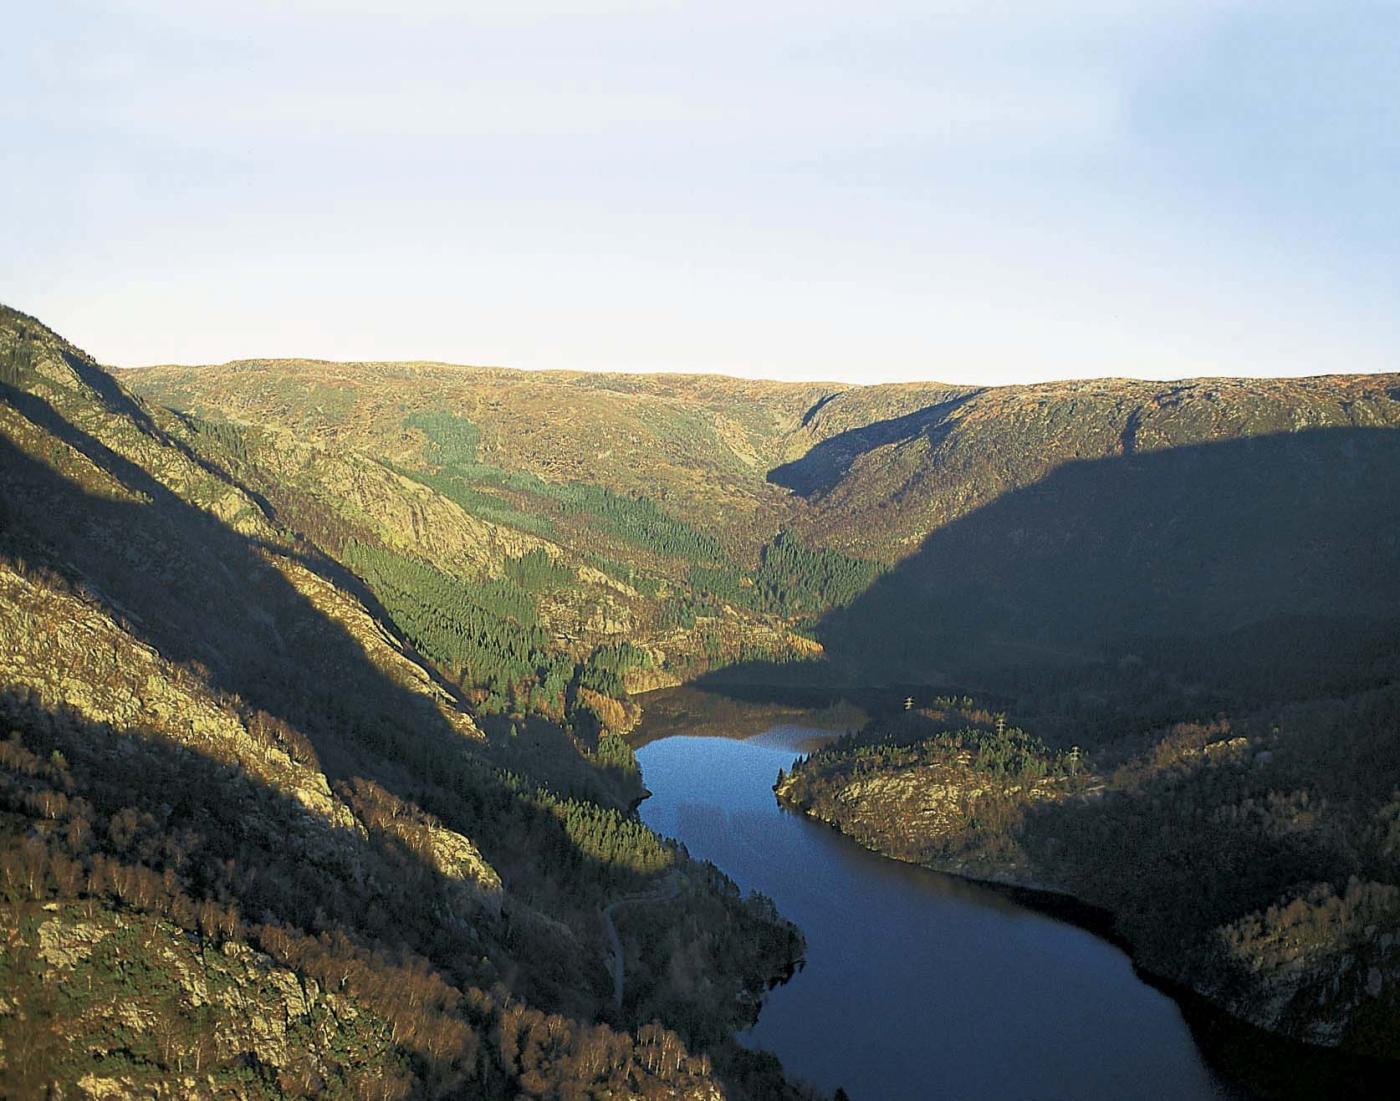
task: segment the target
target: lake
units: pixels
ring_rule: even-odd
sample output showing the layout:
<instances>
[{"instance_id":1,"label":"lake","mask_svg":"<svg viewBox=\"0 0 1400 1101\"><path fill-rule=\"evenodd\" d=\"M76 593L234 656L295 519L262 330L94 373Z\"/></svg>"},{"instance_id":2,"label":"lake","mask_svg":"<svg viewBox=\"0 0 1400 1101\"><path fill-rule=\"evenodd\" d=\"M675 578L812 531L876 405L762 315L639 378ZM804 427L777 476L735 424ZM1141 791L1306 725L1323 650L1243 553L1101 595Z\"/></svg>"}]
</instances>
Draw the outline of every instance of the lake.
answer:
<instances>
[{"instance_id":1,"label":"lake","mask_svg":"<svg viewBox=\"0 0 1400 1101\"><path fill-rule=\"evenodd\" d=\"M771 791L778 769L852 721L845 715L753 712L746 729L731 701L711 731L699 693L689 693L683 707L651 707L634 740L650 796L639 809L648 826L682 841L694 857L713 861L744 889L767 893L807 937L806 964L789 982L770 992L756 1027L740 1035L740 1042L776 1053L790 1074L829 1090L842 1086L855 1101L1022 1099L1028 1101L1163 1098L1185 1101L1241 1097L1207 1067L1175 1002L1138 978L1124 952L1086 931L1017 905L991 889L871 854L829 828L779 807Z\"/></svg>"}]
</instances>

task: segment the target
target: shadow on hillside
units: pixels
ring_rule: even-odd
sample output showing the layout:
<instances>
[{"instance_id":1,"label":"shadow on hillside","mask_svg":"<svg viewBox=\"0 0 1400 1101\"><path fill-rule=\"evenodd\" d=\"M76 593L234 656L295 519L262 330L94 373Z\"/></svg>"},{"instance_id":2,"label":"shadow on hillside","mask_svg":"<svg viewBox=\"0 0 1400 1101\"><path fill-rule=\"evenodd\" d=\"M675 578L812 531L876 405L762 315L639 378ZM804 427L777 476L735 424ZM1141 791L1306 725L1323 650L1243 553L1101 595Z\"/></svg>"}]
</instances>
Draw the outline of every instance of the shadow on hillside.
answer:
<instances>
[{"instance_id":1,"label":"shadow on hillside","mask_svg":"<svg viewBox=\"0 0 1400 1101\"><path fill-rule=\"evenodd\" d=\"M693 691L744 706L785 708L797 714L828 710L846 703L873 717L904 712L906 700L914 708L932 707L939 698L976 695L978 704L996 709L1010 703L998 694L948 682L857 679L827 659L788 663L754 659L712 670L680 688L661 690L670 693ZM642 698L649 723L652 710L647 697ZM703 720L710 723L713 717L707 714Z\"/></svg>"},{"instance_id":2,"label":"shadow on hillside","mask_svg":"<svg viewBox=\"0 0 1400 1101\"><path fill-rule=\"evenodd\" d=\"M151 730L92 723L71 708L45 706L28 690L0 691L0 893L0 909L32 913L36 905L92 920L95 908L125 911L127 929L154 915L182 928L197 953L216 952L230 939L248 942L334 997L329 1010L309 991L317 1043L303 1053L295 1003L287 1000L289 1044L275 1066L264 1062L245 1015L259 1006L236 990L187 1016L191 976L149 936L123 951L115 993L107 970L86 982L82 952L57 982L38 967L12 969L11 1000L38 1022L21 1033L0 1022L7 1044L23 1035L28 1056L0 1069L0 1093L36 1096L52 1081L75 1080L110 1054L109 1075L128 1059L149 1075L181 1073L190 1050L198 1050L204 1073L277 1092L290 1081L315 1080L325 1067L358 1088L390 1069L415 1075L417 1088L382 1091L391 1096L611 1096L639 1087L649 1095L693 1094L711 1070L733 1098L816 1098L788 1086L772 1056L748 1054L727 1039L731 1026L699 1023L690 1045L656 1021L677 1014L680 1030L694 1024L684 999L617 1011L610 1006L598 947L508 900L503 910L437 869L425 855L437 846L414 829L422 817L362 778L335 785L367 829L334 823L267 778L260 764ZM590 865L551 813L516 802L502 788L501 825L550 872L549 892L567 888L571 865ZM688 873L692 893L707 883L709 910L685 911L713 936L747 948L754 926L731 925L739 893L715 868L696 865ZM105 1030L93 1019L129 1004L132 973L161 1003L141 1028ZM654 881L611 885L609 898L657 890ZM363 1019L334 998L351 998L378 1019Z\"/></svg>"},{"instance_id":3,"label":"shadow on hillside","mask_svg":"<svg viewBox=\"0 0 1400 1101\"><path fill-rule=\"evenodd\" d=\"M144 731L117 732L66 708L43 708L23 693L0 692L0 720L8 737L2 766L5 819L0 834L12 867L3 894L8 905L53 899L49 905L125 910L127 926L149 914L182 927L200 951L216 950L225 939L246 939L283 964L327 980L325 963L335 964L370 1009L393 1022L397 1049L414 1058L423 1077L452 1081L476 1072L474 1042L456 1059L426 1038L439 1017L426 974L398 971L409 959L398 953L371 955L375 944L457 943L459 960L479 958L485 944L468 922L444 927L441 914L447 886L394 838L373 834L366 838L311 814L289 795L257 781L235 763ZM61 995L46 1006L44 1025L63 1039L55 1049L0 1071L0 1088L12 1096L42 1096L48 1083L77 1079L84 1069L73 1070L73 1036L81 1037L83 1057L114 1055L171 1078L195 1048L207 1073L248 1076L268 1085L278 1082L280 1068L263 1064L251 1040L244 1051L227 1045L239 1022L226 999L186 1020L178 1000L167 1013L126 1032L122 1051L103 1052L104 1028L84 1016L89 998L96 1012L116 1012L101 969L90 975L82 953L58 975L45 975L44 984ZM167 983L178 991L178 962L151 949L154 937L124 947L120 965L142 976L136 1000ZM13 973L11 996L23 1012L33 1012L41 996ZM24 888L14 890L16 868L26 871ZM344 1052L349 1068L365 1051ZM222 1045L215 1042L215 1023L224 1023ZM371 987L362 983L364 972L381 980ZM395 877L414 889L392 891Z\"/></svg>"},{"instance_id":4,"label":"shadow on hillside","mask_svg":"<svg viewBox=\"0 0 1400 1101\"><path fill-rule=\"evenodd\" d=\"M935 442L952 429L945 418L955 409L983 391L977 390L918 410L900 417L874 422L822 440L799 459L776 467L767 474L767 481L806 497L816 496L833 488L846 476L857 459L866 453L886 445L925 435ZM835 395L829 395L810 410L803 424Z\"/></svg>"},{"instance_id":5,"label":"shadow on hillside","mask_svg":"<svg viewBox=\"0 0 1400 1101\"><path fill-rule=\"evenodd\" d=\"M939 530L847 607L828 612L816 627L827 658L788 665L755 661L714 671L695 683L712 692L796 703L813 691L836 690L875 713L889 708L892 697L967 694L1009 709L1055 715L1057 728L1090 734L1128 716L1146 723L1209 715L1242 702L1265 702L1368 687L1395 675L1394 646L1400 623L1400 430L1340 427L1249 438L1065 464L1035 484L1009 492Z\"/></svg>"},{"instance_id":6,"label":"shadow on hillside","mask_svg":"<svg viewBox=\"0 0 1400 1101\"><path fill-rule=\"evenodd\" d=\"M474 841L521 901L558 907L571 882L583 891L576 903L592 913L583 886L610 882L606 869L579 850L556 815L514 795L496 770L496 755L485 741L460 734L430 697L395 682L367 656L362 643L297 589L268 557L275 552L177 497L149 474L64 418L43 399L4 387L0 395L142 499L115 500L94 485L86 488L0 437L0 513L5 519L6 550L59 570L168 661L190 667L234 711L253 723L262 712L303 733L330 783L372 779L399 800L419 805ZM605 979L600 962L582 985ZM578 961L558 973L572 975Z\"/></svg>"},{"instance_id":7,"label":"shadow on hillside","mask_svg":"<svg viewBox=\"0 0 1400 1101\"><path fill-rule=\"evenodd\" d=\"M559 1005L561 981L588 986L593 968L551 923L497 909L436 870L399 825L383 829L384 820L405 821L390 802L360 816L370 823L367 833L334 824L235 761L141 728L119 732L68 709L42 707L28 692L0 691L0 727L9 737L0 765L1 847L9 854L0 901L98 899L105 905L160 916L184 928L205 949L231 938L247 941L335 993L350 994L392 1026L392 1047L412 1057L420 1080L439 1084L491 1096L516 1092L496 1059L482 1056L503 1013L513 1012L518 1029L545 1014L511 1005L514 998ZM252 1048L217 1051L208 1035L204 1054L211 1066L280 1083L278 1068L261 1064ZM156 1021L157 1028L134 1031L127 1041L135 1059L171 1073L158 1033L177 1035L181 1020ZM73 972L60 1001L72 1018L53 1021L98 1043L102 1031L83 1018L82 972ZM348 1067L387 1038L371 1036L325 1060ZM477 1037L458 1046L450 1039L455 1021L466 1021ZM352 799L383 800L373 787L358 783ZM437 983L437 976L476 994L463 1000ZM222 1001L237 1036L241 1006ZM56 1064L35 1068L47 1081L66 1073ZM150 961L135 955L125 962L143 974ZM532 981L525 981L516 959L530 960ZM13 992L23 1005L33 1003L33 991ZM538 830L531 840L557 851Z\"/></svg>"},{"instance_id":8,"label":"shadow on hillside","mask_svg":"<svg viewBox=\"0 0 1400 1101\"><path fill-rule=\"evenodd\" d=\"M130 503L89 491L1 439L6 495L11 513L97 589L93 594L129 622L131 629L169 661L202 665L213 687L305 730L333 778L351 765L339 743L347 733L373 738L377 727L444 741L460 749L464 742L427 698L392 682L341 624L328 619L271 563L260 545L176 496L152 476L64 418L42 398L4 387L0 394L37 425L65 442L143 501Z\"/></svg>"},{"instance_id":9,"label":"shadow on hillside","mask_svg":"<svg viewBox=\"0 0 1400 1101\"><path fill-rule=\"evenodd\" d=\"M79 380L96 394L103 405L109 412L130 418L145 433L155 436L159 433L146 410L125 391L121 387L111 375L87 360L64 349L60 349L60 355Z\"/></svg>"},{"instance_id":10,"label":"shadow on hillside","mask_svg":"<svg viewBox=\"0 0 1400 1101\"><path fill-rule=\"evenodd\" d=\"M1283 617L1374 620L1400 606L1400 431L1349 427L1236 440L1066 464L1036 484L1006 494L928 536L919 550L882 577L850 606L825 616L818 632L834 662L860 679L977 680L988 667L1028 665L1073 667L1089 660L1131 660L1136 640L1222 634Z\"/></svg>"}]
</instances>

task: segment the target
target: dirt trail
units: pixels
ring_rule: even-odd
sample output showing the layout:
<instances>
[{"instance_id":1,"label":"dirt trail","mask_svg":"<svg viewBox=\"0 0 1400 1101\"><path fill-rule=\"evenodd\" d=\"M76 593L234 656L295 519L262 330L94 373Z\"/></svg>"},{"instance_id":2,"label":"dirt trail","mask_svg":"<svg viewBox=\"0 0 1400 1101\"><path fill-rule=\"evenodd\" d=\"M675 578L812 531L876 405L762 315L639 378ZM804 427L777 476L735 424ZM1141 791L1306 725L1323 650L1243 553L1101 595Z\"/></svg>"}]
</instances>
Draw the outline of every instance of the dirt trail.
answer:
<instances>
[{"instance_id":1,"label":"dirt trail","mask_svg":"<svg viewBox=\"0 0 1400 1101\"><path fill-rule=\"evenodd\" d=\"M618 908L626 905L669 901L679 894L683 885L683 878L679 872L672 872L657 890L643 894L625 897L614 901L599 911L601 924L611 949L611 958L606 961L613 978L615 1007L621 1008L624 994L624 964L622 946L613 919L613 914Z\"/></svg>"}]
</instances>

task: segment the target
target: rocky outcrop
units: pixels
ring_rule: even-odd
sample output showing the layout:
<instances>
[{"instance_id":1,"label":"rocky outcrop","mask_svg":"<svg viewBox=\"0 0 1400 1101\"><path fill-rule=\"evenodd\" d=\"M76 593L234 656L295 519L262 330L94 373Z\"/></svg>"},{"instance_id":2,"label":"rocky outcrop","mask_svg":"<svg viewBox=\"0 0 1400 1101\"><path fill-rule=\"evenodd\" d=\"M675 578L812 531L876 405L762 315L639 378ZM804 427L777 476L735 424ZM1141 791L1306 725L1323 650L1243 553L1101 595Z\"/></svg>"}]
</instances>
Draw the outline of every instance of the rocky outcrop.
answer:
<instances>
[{"instance_id":1,"label":"rocky outcrop","mask_svg":"<svg viewBox=\"0 0 1400 1101\"><path fill-rule=\"evenodd\" d=\"M214 948L163 920L86 905L51 904L25 909L0 905L0 919L12 935L0 941L0 966L6 970L9 997L0 1008L0 1076L12 1086L28 1081L28 1063L44 1056L49 1077L57 1070L76 1084L75 1097L97 1099L199 1099L264 1093L256 1084L259 1078L328 1086L394 1074L387 1024L349 996L326 990L315 980L298 975L246 944L229 940ZM35 990L48 990L43 1021L36 1019ZM239 1064L260 1069L242 1088L238 1083ZM24 1041L62 1045L57 1053L20 1046Z\"/></svg>"},{"instance_id":2,"label":"rocky outcrop","mask_svg":"<svg viewBox=\"0 0 1400 1101\"><path fill-rule=\"evenodd\" d=\"M977 833L979 820L1018 813L1036 804L1090 796L1080 792L1071 797L1063 776L1026 781L1008 780L973 768L970 753L959 753L942 762L859 772L832 787L810 793L797 770L781 779L774 790L780 801L840 830L870 850L908 862L929 864L945 871L1045 890L1048 885L1038 882L1025 853L1016 845L985 846Z\"/></svg>"},{"instance_id":3,"label":"rocky outcrop","mask_svg":"<svg viewBox=\"0 0 1400 1101\"><path fill-rule=\"evenodd\" d=\"M1394 1058L1396 1043L1392 1024L1400 1015L1400 887L1353 879L1341 893L1325 882L1300 888L1288 900L1240 919L1220 932L1220 954L1199 960L1199 968L1184 975L1193 987L1239 1017L1268 1030L1282 1032L1325 1046L1344 1046L1368 1054Z\"/></svg>"}]
</instances>

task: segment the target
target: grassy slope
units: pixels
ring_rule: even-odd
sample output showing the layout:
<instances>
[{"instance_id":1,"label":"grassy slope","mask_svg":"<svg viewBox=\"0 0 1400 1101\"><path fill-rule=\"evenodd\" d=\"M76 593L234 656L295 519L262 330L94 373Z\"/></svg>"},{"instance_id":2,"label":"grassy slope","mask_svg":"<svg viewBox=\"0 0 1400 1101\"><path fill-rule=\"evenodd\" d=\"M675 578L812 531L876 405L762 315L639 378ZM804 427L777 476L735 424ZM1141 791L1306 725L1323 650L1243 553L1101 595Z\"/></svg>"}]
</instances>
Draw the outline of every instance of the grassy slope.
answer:
<instances>
[{"instance_id":1,"label":"grassy slope","mask_svg":"<svg viewBox=\"0 0 1400 1101\"><path fill-rule=\"evenodd\" d=\"M405 411L441 408L466 417L480 427L482 459L557 481L579 480L655 497L672 513L721 532L737 546L751 550L781 527L793 527L817 543L888 561L906 557L931 533L1012 490L1035 484L1062 465L1306 429L1400 426L1400 376L1337 376L1301 379L1204 379L1165 383L1101 380L983 389L924 384L855 387L757 382L711 376L576 375L409 364L334 364L306 361L260 361L209 368L163 367L123 373L138 391L165 405L238 421L277 426L296 438L327 441L405 463L415 462L422 444L402 423Z\"/></svg>"},{"instance_id":2,"label":"grassy slope","mask_svg":"<svg viewBox=\"0 0 1400 1101\"><path fill-rule=\"evenodd\" d=\"M566 565L574 580L554 588L541 602L542 621L564 647L581 657L598 645L627 640L656 654L655 668L634 684L670 683L710 664L718 652L734 657L744 648L804 651L811 645L790 635L786 621L735 602L733 593L710 596L693 589L690 561L621 533L587 506L564 498L572 481L607 487L635 512L651 507L689 529L720 538L722 565L738 569L778 527L771 520L782 494L762 480L769 459L756 451L786 416L800 416L814 389L793 387L782 410L768 410L755 401L724 413L724 380L694 380L716 392L700 402L685 401L625 376L520 375L512 372L418 365L333 365L299 362L229 365L228 374L167 368L123 374L151 399L199 416L239 425L243 450L240 469L289 522L334 555L345 537L379 544L463 576L499 575L504 559L540 549ZM456 421L470 435L470 457L453 465L423 415ZM676 615L678 605L700 606L701 630L690 615ZM649 500L633 505L626 497L644 492Z\"/></svg>"},{"instance_id":3,"label":"grassy slope","mask_svg":"<svg viewBox=\"0 0 1400 1101\"><path fill-rule=\"evenodd\" d=\"M543 373L413 364L331 364L312 361L263 361L223 365L217 369L155 368L124 374L139 391L166 405L224 418L273 425L300 439L355 448L409 466L419 459L422 439L403 426L405 416L421 410L447 410L480 427L480 460L511 470L528 471L553 482L594 481L621 493L638 492L659 497L670 511L702 527L718 527L739 542L760 516L778 507L785 496L764 481L766 471L780 459L780 441L798 425L803 414L832 388L818 385L775 386L725 379Z\"/></svg>"}]
</instances>

